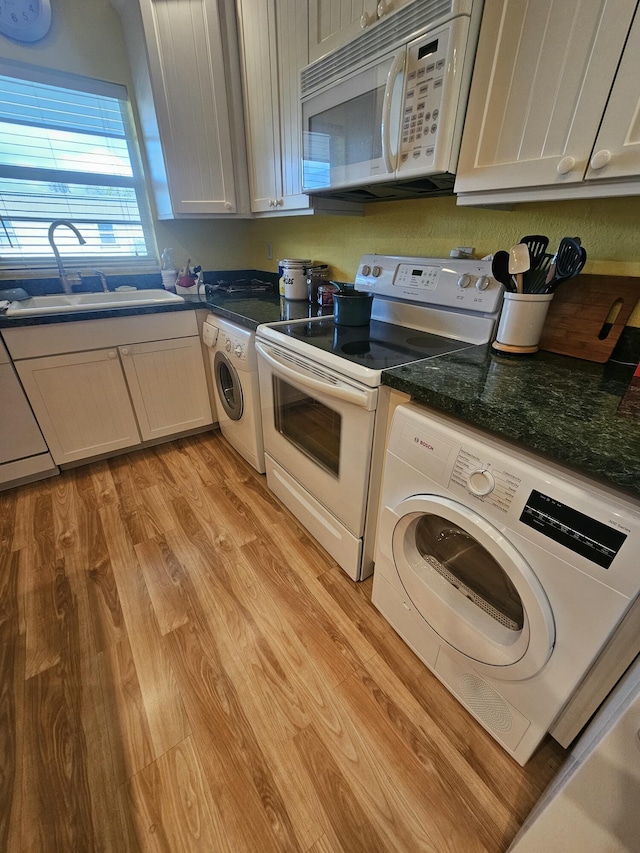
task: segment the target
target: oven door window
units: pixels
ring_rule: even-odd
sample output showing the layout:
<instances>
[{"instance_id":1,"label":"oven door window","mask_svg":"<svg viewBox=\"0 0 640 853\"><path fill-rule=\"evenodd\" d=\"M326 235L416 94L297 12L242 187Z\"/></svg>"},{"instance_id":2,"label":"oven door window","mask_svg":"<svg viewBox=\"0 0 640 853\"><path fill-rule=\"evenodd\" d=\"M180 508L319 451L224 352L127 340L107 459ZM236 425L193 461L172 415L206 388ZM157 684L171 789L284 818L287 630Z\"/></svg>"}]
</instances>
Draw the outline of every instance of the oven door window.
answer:
<instances>
[{"instance_id":1,"label":"oven door window","mask_svg":"<svg viewBox=\"0 0 640 853\"><path fill-rule=\"evenodd\" d=\"M324 470L338 479L340 472L340 450L342 426L342 416L304 391L295 387L278 376L273 376L274 420L276 430L297 448Z\"/></svg>"}]
</instances>

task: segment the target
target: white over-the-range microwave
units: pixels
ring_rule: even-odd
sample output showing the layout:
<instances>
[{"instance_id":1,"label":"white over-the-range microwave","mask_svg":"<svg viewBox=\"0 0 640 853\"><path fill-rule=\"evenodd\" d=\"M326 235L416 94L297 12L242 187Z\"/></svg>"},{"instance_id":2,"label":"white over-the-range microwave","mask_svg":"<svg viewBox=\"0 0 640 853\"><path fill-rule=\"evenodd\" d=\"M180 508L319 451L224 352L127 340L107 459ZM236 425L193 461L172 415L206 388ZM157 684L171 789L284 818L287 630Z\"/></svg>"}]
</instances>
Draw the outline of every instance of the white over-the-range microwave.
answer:
<instances>
[{"instance_id":1,"label":"white over-the-range microwave","mask_svg":"<svg viewBox=\"0 0 640 853\"><path fill-rule=\"evenodd\" d=\"M357 39L311 64L301 71L301 89L303 140L303 191L310 194L362 201L452 193L482 10L483 0L415 0L363 32Z\"/></svg>"}]
</instances>

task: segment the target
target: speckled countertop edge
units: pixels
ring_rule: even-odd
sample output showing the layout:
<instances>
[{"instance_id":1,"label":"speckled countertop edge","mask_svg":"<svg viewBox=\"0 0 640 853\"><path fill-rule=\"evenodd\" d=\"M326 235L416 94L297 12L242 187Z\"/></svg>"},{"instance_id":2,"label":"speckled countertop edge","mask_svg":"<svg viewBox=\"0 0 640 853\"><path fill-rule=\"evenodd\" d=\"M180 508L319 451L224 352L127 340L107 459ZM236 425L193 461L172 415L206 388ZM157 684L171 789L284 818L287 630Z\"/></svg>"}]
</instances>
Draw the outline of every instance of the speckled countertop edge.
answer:
<instances>
[{"instance_id":1,"label":"speckled countertop edge","mask_svg":"<svg viewBox=\"0 0 640 853\"><path fill-rule=\"evenodd\" d=\"M507 358L493 354L489 344L383 371L382 383L409 394L414 400L507 439L624 491L631 496L640 498L640 421L617 413L618 406L630 383L634 368L608 364L603 365L543 352L524 358Z\"/></svg>"}]
</instances>

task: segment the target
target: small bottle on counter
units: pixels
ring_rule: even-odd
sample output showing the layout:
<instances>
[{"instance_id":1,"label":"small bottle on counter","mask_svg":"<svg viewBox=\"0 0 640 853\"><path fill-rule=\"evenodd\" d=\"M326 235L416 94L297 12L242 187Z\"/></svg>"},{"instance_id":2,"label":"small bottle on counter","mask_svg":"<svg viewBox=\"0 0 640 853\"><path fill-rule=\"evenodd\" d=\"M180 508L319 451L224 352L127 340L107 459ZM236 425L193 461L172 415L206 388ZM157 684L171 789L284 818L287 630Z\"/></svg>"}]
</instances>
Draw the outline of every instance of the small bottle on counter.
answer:
<instances>
[{"instance_id":1,"label":"small bottle on counter","mask_svg":"<svg viewBox=\"0 0 640 853\"><path fill-rule=\"evenodd\" d=\"M308 298L310 303L315 303L317 300L319 286L328 282L329 276L328 264L315 264L307 267L307 276Z\"/></svg>"},{"instance_id":2,"label":"small bottle on counter","mask_svg":"<svg viewBox=\"0 0 640 853\"><path fill-rule=\"evenodd\" d=\"M173 248L165 248L162 253L161 260L161 271L162 281L164 289L172 292L176 292L176 284L177 274L173 257Z\"/></svg>"}]
</instances>

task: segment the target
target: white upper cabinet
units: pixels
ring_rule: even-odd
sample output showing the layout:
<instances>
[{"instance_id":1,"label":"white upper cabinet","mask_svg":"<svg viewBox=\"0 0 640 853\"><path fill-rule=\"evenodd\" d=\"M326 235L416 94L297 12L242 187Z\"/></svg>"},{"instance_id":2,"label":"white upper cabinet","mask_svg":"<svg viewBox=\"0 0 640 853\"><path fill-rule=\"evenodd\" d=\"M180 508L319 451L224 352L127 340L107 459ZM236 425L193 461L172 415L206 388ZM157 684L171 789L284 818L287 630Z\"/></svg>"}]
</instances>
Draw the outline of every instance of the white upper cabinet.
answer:
<instances>
[{"instance_id":1,"label":"white upper cabinet","mask_svg":"<svg viewBox=\"0 0 640 853\"><path fill-rule=\"evenodd\" d=\"M118 0L130 60L158 215L162 218L182 218L242 214L249 212L236 28L232 5L221 0L137 0L127 3Z\"/></svg>"},{"instance_id":2,"label":"white upper cabinet","mask_svg":"<svg viewBox=\"0 0 640 853\"><path fill-rule=\"evenodd\" d=\"M279 119L276 57L275 0L238 0L245 113L245 125L248 147L248 160L251 207L255 213L273 210L277 200L282 194L280 159Z\"/></svg>"},{"instance_id":3,"label":"white upper cabinet","mask_svg":"<svg viewBox=\"0 0 640 853\"><path fill-rule=\"evenodd\" d=\"M519 0L486 0L455 185L459 203L499 202L594 195L594 185L584 179L639 175L638 76L640 65L636 51L624 50L637 4L635 0L580 0L571 4L560 0L539 0L535 3L524 3ZM604 189L599 194L625 194L621 185L618 190ZM598 150L608 151L609 163L604 152L589 165ZM621 55L623 63L616 77Z\"/></svg>"},{"instance_id":4,"label":"white upper cabinet","mask_svg":"<svg viewBox=\"0 0 640 853\"><path fill-rule=\"evenodd\" d=\"M313 62L322 56L348 43L360 35L363 30L377 23L380 19L406 5L413 0L359 0L309 0L309 62Z\"/></svg>"},{"instance_id":5,"label":"white upper cabinet","mask_svg":"<svg viewBox=\"0 0 640 853\"><path fill-rule=\"evenodd\" d=\"M299 0L236 0L239 26L251 208L257 214L336 212L345 213L360 213L363 206L352 203L312 198L302 193L302 137L299 81L301 69L308 63L308 4Z\"/></svg>"},{"instance_id":6,"label":"white upper cabinet","mask_svg":"<svg viewBox=\"0 0 640 853\"><path fill-rule=\"evenodd\" d=\"M640 10L636 15L628 40L628 48L624 51L590 161L586 176L587 180L598 179L635 177L640 176Z\"/></svg>"}]
</instances>

